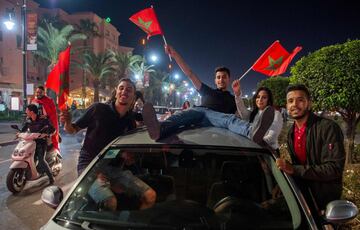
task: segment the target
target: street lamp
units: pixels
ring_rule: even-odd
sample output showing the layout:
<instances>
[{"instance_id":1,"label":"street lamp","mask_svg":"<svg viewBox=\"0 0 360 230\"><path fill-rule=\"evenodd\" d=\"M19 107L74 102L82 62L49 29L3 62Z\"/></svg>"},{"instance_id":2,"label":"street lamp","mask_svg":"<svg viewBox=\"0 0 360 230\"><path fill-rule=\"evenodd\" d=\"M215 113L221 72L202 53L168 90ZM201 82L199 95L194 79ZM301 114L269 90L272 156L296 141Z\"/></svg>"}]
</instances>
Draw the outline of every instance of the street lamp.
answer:
<instances>
[{"instance_id":1,"label":"street lamp","mask_svg":"<svg viewBox=\"0 0 360 230\"><path fill-rule=\"evenodd\" d=\"M27 88L26 90L27 84L27 72L26 53L26 22L27 24L26 17L26 0L23 0L23 3L21 7L22 28L22 51L23 71L23 110L24 112L27 106ZM14 14L14 10L9 11L8 9L8 19L4 23L7 29L11 30L15 25L15 23L13 19Z\"/></svg>"},{"instance_id":2,"label":"street lamp","mask_svg":"<svg viewBox=\"0 0 360 230\"><path fill-rule=\"evenodd\" d=\"M153 62L157 62L158 61L158 57L157 56L153 54L153 55L150 56L151 61Z\"/></svg>"}]
</instances>

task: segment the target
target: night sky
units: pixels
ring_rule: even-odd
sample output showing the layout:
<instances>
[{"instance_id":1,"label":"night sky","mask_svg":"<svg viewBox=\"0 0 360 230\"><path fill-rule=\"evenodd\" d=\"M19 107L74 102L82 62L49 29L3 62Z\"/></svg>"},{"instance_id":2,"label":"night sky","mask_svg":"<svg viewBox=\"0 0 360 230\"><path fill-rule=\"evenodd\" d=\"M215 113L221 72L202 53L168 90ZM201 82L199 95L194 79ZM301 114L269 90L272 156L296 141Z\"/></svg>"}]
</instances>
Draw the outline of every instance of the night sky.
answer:
<instances>
[{"instance_id":1,"label":"night sky","mask_svg":"<svg viewBox=\"0 0 360 230\"><path fill-rule=\"evenodd\" d=\"M326 0L281 1L269 0L265 1L213 0L209 1L201 0L147 0L34 0L47 8L58 7L69 13L80 11L92 11L104 18L111 17L111 22L120 32L120 45L134 47L137 54L142 54L143 50L138 41L146 34L127 19L136 12L153 5L168 43L172 45L183 57L197 75L207 84L214 87L214 69L218 66L226 66L231 69L232 80L242 75L275 40L280 40L281 44L290 52L298 45L303 46L303 50L299 52L290 65L291 67L299 58L324 46L344 42L348 39L360 39L360 4L355 1L336 0ZM159 67L164 69L170 61L163 51L163 42L161 36L155 36L150 38L145 53L148 57L152 52L160 56ZM245 94L250 94L256 87L257 82L267 77L252 70L241 82ZM289 72L283 75L288 76Z\"/></svg>"}]
</instances>

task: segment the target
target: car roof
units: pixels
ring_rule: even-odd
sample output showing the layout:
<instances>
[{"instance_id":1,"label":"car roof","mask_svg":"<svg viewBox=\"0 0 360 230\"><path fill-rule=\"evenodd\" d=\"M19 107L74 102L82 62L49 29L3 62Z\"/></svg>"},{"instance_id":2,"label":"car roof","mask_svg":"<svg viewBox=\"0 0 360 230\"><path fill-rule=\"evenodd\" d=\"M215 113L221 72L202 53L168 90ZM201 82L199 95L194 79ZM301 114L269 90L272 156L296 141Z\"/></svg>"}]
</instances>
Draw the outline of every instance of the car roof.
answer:
<instances>
[{"instance_id":1,"label":"car roof","mask_svg":"<svg viewBox=\"0 0 360 230\"><path fill-rule=\"evenodd\" d=\"M127 134L123 136L118 137L111 145L121 145L162 144L181 144L190 145L226 147L235 147L250 148L254 148L259 150L264 149L251 140L246 137L236 134L226 129L213 127L200 127L196 128L184 129L166 138L161 139L157 141L152 140L149 136L146 128L141 128Z\"/></svg>"}]
</instances>

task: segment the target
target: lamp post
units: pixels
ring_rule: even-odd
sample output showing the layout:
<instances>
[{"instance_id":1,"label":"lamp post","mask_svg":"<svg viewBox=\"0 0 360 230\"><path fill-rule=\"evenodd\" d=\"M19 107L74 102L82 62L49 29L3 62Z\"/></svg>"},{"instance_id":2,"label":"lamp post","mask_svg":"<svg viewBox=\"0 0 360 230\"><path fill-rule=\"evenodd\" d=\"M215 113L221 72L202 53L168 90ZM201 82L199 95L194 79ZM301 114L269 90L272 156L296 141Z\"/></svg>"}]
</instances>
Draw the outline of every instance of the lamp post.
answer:
<instances>
[{"instance_id":1,"label":"lamp post","mask_svg":"<svg viewBox=\"0 0 360 230\"><path fill-rule=\"evenodd\" d=\"M22 54L23 72L23 76L22 74L23 80L23 110L25 113L25 110L27 106L27 71L26 52L26 25L27 21L26 16L26 0L23 0L22 6L21 6L22 34ZM15 24L12 17L13 11L11 12L7 12L8 14L8 19L4 23L7 29L10 30L14 27Z\"/></svg>"},{"instance_id":2,"label":"lamp post","mask_svg":"<svg viewBox=\"0 0 360 230\"><path fill-rule=\"evenodd\" d=\"M27 71L26 52L26 25L27 21L26 16L26 0L23 0L23 4L21 8L22 16L22 32L23 42L22 51L23 69L23 110L25 113L25 110L27 106Z\"/></svg>"}]
</instances>

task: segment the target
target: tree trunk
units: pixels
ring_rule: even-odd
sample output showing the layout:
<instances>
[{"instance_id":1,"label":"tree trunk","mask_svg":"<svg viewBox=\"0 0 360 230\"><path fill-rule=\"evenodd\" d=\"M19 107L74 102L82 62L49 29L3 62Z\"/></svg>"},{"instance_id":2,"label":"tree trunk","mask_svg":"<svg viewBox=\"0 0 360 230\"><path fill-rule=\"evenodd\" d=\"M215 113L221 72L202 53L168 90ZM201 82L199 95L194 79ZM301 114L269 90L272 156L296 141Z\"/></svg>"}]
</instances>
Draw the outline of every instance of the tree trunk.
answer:
<instances>
[{"instance_id":1,"label":"tree trunk","mask_svg":"<svg viewBox=\"0 0 360 230\"><path fill-rule=\"evenodd\" d=\"M349 164L353 163L354 142L356 131L356 125L358 122L357 123L356 113L350 113L348 118L343 120L347 121L346 122L346 139L345 143L346 159L345 164Z\"/></svg>"},{"instance_id":2,"label":"tree trunk","mask_svg":"<svg viewBox=\"0 0 360 230\"><path fill-rule=\"evenodd\" d=\"M56 106L56 108L58 104L56 92L55 92L52 90L48 88L47 87L46 94L46 95L53 99L54 102ZM56 64L50 64L47 68L47 77L51 71L52 71Z\"/></svg>"},{"instance_id":3,"label":"tree trunk","mask_svg":"<svg viewBox=\"0 0 360 230\"><path fill-rule=\"evenodd\" d=\"M99 89L100 81L98 79L94 79L93 81L94 93L94 103L97 102L99 102Z\"/></svg>"},{"instance_id":4,"label":"tree trunk","mask_svg":"<svg viewBox=\"0 0 360 230\"><path fill-rule=\"evenodd\" d=\"M83 74L82 85L81 93L82 91L81 95L82 99L82 103L85 109L85 100L87 95L86 94L86 84L87 82L85 70L83 70Z\"/></svg>"},{"instance_id":5,"label":"tree trunk","mask_svg":"<svg viewBox=\"0 0 360 230\"><path fill-rule=\"evenodd\" d=\"M83 74L82 81L82 92L81 90L82 94L81 92L82 102L83 108L87 107L86 106L85 104L86 92L86 72L83 68L82 73ZM86 46L87 48L87 43L86 38L83 42L84 48L84 50Z\"/></svg>"}]
</instances>

